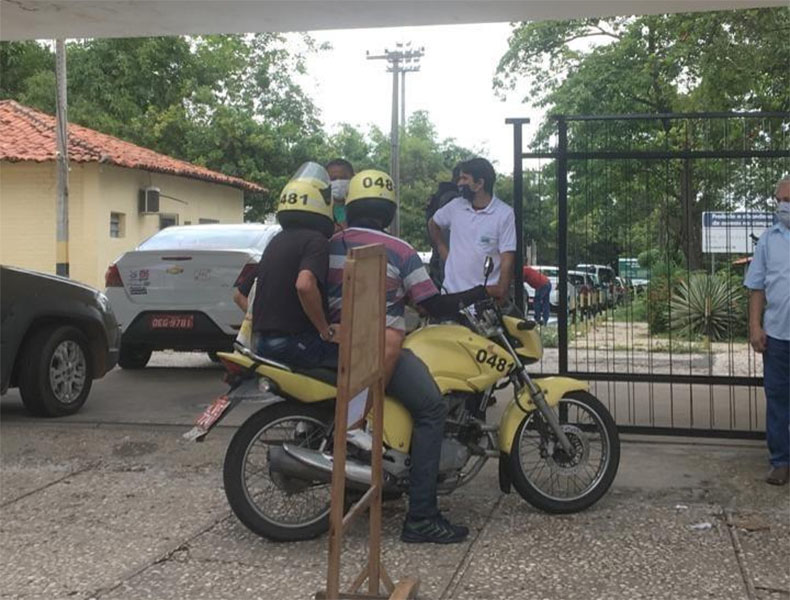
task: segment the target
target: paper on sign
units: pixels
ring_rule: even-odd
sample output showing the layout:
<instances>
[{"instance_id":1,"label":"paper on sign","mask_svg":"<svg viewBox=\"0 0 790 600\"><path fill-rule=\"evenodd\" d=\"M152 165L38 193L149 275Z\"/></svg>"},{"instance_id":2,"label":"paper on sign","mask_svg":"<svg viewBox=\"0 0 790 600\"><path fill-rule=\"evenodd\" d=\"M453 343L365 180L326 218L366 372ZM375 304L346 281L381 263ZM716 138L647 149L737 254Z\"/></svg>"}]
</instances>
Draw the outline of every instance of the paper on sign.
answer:
<instances>
[{"instance_id":1,"label":"paper on sign","mask_svg":"<svg viewBox=\"0 0 790 600\"><path fill-rule=\"evenodd\" d=\"M353 425L365 419L365 410L367 403L369 388L365 388L351 399L348 404L347 425L349 428Z\"/></svg>"}]
</instances>

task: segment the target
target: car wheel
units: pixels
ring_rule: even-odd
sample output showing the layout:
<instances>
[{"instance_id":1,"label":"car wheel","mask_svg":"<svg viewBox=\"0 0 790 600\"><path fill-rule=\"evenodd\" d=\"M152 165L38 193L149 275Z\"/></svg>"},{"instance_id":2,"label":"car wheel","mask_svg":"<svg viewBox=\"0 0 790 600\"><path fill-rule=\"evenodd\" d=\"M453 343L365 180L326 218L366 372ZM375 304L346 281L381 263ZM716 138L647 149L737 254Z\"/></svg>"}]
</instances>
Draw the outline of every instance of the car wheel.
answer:
<instances>
[{"instance_id":1,"label":"car wheel","mask_svg":"<svg viewBox=\"0 0 790 600\"><path fill-rule=\"evenodd\" d=\"M151 356L152 350L126 344L122 344L120 351L118 365L125 369L141 369L146 366Z\"/></svg>"},{"instance_id":2,"label":"car wheel","mask_svg":"<svg viewBox=\"0 0 790 600\"><path fill-rule=\"evenodd\" d=\"M53 327L37 330L26 342L20 358L22 366L19 377L19 388L23 403L30 412L38 416L51 417L63 416L76 413L86 401L92 385L93 375L92 367L93 363L90 346L86 337L80 330L72 326Z\"/></svg>"}]
</instances>

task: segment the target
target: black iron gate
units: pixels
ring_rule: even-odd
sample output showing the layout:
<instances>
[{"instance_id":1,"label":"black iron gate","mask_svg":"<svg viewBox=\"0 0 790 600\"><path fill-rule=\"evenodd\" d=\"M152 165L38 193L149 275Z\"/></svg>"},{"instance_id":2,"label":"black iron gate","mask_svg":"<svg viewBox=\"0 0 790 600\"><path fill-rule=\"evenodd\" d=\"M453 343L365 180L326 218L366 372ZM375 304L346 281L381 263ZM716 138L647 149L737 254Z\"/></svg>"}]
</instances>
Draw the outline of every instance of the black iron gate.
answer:
<instances>
[{"instance_id":1,"label":"black iron gate","mask_svg":"<svg viewBox=\"0 0 790 600\"><path fill-rule=\"evenodd\" d=\"M590 380L594 393L608 405L623 432L761 438L764 430L764 400L761 387L761 357L750 350L746 325L746 295L741 283L754 241L771 217L774 185L790 172L790 113L706 113L553 117L556 129L543 137L530 152L523 152L522 127L529 119L507 119L514 127L514 204L517 226L517 271L520 275L526 241L537 253L532 262L557 273L556 328L543 327L545 354L542 371ZM523 290L517 285L516 302L524 302Z\"/></svg>"}]
</instances>

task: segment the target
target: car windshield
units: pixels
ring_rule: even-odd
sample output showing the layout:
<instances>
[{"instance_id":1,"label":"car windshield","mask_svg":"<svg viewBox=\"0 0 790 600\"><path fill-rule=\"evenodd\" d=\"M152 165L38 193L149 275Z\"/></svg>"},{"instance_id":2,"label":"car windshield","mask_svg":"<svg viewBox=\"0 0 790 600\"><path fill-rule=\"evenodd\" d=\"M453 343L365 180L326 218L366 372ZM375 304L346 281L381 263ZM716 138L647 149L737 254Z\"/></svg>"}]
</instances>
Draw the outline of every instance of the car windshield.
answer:
<instances>
[{"instance_id":1,"label":"car windshield","mask_svg":"<svg viewBox=\"0 0 790 600\"><path fill-rule=\"evenodd\" d=\"M262 248L269 239L276 233L277 229L249 229L245 228L233 229L206 227L205 229L198 226L191 228L168 228L159 232L141 244L137 249L142 250L158 250L181 249L208 250L231 249Z\"/></svg>"},{"instance_id":2,"label":"car windshield","mask_svg":"<svg viewBox=\"0 0 790 600\"><path fill-rule=\"evenodd\" d=\"M569 281L575 285L584 285L584 277L580 275L569 274Z\"/></svg>"}]
</instances>

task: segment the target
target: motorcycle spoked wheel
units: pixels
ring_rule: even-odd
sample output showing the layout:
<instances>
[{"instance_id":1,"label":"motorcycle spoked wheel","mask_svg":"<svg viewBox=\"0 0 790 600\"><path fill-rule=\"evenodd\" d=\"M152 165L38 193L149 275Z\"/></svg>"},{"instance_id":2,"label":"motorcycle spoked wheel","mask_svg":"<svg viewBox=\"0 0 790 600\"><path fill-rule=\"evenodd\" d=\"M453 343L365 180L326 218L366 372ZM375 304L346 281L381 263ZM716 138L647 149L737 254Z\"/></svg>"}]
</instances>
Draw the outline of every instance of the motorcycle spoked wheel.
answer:
<instances>
[{"instance_id":1,"label":"motorcycle spoked wheel","mask_svg":"<svg viewBox=\"0 0 790 600\"><path fill-rule=\"evenodd\" d=\"M274 541L299 541L318 537L328 530L331 499L331 484L312 482L289 478L278 473L272 473L269 467L268 451L271 446L287 442L304 447L317 449L328 429L333 413L331 406L324 402L319 405L285 401L265 407L246 420L233 437L226 453L223 471L225 493L232 510L243 524L257 534Z\"/></svg>"},{"instance_id":2,"label":"motorcycle spoked wheel","mask_svg":"<svg viewBox=\"0 0 790 600\"><path fill-rule=\"evenodd\" d=\"M550 433L548 440L540 435L537 420L543 419L538 410L531 412L518 427L511 450L510 462L513 485L521 496L533 506L548 513L561 514L578 512L591 506L603 496L612 484L618 470L620 454L619 436L613 419L602 403L589 392L577 391L565 395L554 410L559 414L561 424L576 453L569 457Z\"/></svg>"}]
</instances>

